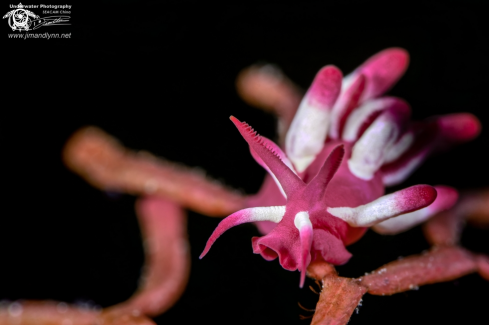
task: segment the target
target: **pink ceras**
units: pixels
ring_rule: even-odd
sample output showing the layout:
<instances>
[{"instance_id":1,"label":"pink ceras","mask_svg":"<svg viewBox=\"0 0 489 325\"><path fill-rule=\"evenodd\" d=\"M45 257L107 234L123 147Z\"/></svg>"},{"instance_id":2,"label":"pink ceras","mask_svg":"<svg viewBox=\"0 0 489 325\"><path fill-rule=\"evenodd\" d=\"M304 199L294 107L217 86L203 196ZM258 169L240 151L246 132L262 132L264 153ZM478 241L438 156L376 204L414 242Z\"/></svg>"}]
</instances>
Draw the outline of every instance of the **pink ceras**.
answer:
<instances>
[{"instance_id":1,"label":"pink ceras","mask_svg":"<svg viewBox=\"0 0 489 325\"><path fill-rule=\"evenodd\" d=\"M200 258L205 256L216 239L229 228L247 222L256 222L259 229L265 236L252 238L253 251L268 260L278 258L284 269L301 271L300 287L303 286L307 267L311 261L323 260L336 266L346 263L352 255L344 247L360 239L367 228L373 226L375 231L386 234L394 234L410 228L437 213L452 206L457 199L457 191L447 186L416 185L384 196L384 187L397 184L405 180L430 152L450 144L470 140L478 134L480 128L477 118L467 113L447 115L423 122L409 123L410 107L403 100L392 97L376 98L393 85L406 70L409 55L403 49L391 48L378 53L344 79L340 70L333 66L327 66L320 70L302 101L286 136L285 153L272 141L256 134L250 126L233 117L231 119L249 145L252 156L269 173L260 192L248 200L249 208L238 211L222 221L210 237Z\"/></svg>"}]
</instances>

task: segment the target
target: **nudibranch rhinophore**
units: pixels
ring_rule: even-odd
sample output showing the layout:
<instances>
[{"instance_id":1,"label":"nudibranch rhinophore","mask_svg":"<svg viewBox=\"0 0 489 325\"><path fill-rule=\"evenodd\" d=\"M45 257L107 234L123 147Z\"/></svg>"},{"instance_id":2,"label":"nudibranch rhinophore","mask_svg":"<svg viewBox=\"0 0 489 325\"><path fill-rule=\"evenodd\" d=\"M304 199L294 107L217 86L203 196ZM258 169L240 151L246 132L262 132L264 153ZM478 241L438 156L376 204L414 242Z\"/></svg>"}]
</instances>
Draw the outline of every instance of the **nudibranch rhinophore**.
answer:
<instances>
[{"instance_id":1,"label":"nudibranch rhinophore","mask_svg":"<svg viewBox=\"0 0 489 325\"><path fill-rule=\"evenodd\" d=\"M269 172L260 192L248 200L249 208L238 211L224 219L213 232L200 258L206 255L213 244L222 233L234 226L254 221L264 236L252 238L253 253L260 254L268 261L278 257L281 265L288 270L301 272L300 286L303 286L307 267L313 261L323 261L336 265L345 264L351 256L345 247L360 239L368 227L382 234L394 234L408 229L424 221L433 215L452 206L457 199L457 191L447 186L415 185L384 196L385 187L399 184L409 176L430 153L450 145L470 140L479 134L480 126L476 117L467 113L446 115L415 123L410 121L410 107L405 101L394 97L379 97L399 79L406 69L409 59L407 51L397 48L391 48L377 53L344 79L339 69L331 65L321 68L301 102L285 138L285 152L274 142L257 134L249 125L231 116L232 121L249 145L252 157Z\"/></svg>"}]
</instances>

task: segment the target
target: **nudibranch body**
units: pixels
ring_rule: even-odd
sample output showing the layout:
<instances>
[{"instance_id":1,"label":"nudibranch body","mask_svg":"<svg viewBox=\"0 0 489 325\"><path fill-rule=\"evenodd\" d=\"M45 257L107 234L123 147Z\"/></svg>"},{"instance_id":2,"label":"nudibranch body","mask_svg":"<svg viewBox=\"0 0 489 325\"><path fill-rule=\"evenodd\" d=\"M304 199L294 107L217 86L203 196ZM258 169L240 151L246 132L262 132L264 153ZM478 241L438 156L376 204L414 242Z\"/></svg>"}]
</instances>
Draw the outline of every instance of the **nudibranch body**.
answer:
<instances>
[{"instance_id":1,"label":"nudibranch body","mask_svg":"<svg viewBox=\"0 0 489 325\"><path fill-rule=\"evenodd\" d=\"M218 237L232 226L254 221L265 236L252 238L253 251L268 260L278 258L284 269L301 271L301 287L304 282L306 270L311 261L323 260L334 265L345 264L352 255L344 247L360 239L369 226L382 233L396 233L407 229L425 220L432 215L453 205L458 197L456 191L445 186L416 185L384 196L384 187L402 182L417 167L430 151L451 142L461 142L472 138L480 131L477 119L469 114L455 114L416 124L409 124L410 108L403 100L392 97L378 97L394 84L407 68L408 56L405 50L394 48L382 51L368 60L345 79L335 66L327 66L320 70L302 101L287 133L284 151L269 139L259 136L249 125L230 117L249 146L254 159L269 172L260 192L248 200L249 208L238 211L223 220L211 236L201 256L205 255Z\"/></svg>"}]
</instances>

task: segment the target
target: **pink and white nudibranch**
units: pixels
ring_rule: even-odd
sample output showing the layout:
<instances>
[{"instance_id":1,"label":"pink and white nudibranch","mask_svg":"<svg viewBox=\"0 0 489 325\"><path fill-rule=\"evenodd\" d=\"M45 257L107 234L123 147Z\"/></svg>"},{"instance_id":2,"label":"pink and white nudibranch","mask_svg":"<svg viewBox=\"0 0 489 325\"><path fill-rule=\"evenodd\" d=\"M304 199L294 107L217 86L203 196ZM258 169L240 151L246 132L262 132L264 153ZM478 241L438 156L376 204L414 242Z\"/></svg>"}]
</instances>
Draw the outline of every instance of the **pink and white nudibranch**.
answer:
<instances>
[{"instance_id":1,"label":"pink and white nudibranch","mask_svg":"<svg viewBox=\"0 0 489 325\"><path fill-rule=\"evenodd\" d=\"M249 145L252 156L269 173L260 192L248 200L249 208L238 211L223 220L210 237L200 258L206 255L219 236L230 228L243 223L255 222L264 236L252 238L253 253L261 254L268 261L278 257L281 265L288 270L301 272L300 286L303 286L307 267L311 262L320 260L337 265L345 264L351 256L345 247L361 238L369 226L379 233L394 234L406 230L454 204L457 199L456 190L445 186L416 185L384 196L384 187L397 184L405 180L430 152L454 143L470 140L478 134L480 126L475 116L464 113L438 117L424 122L410 123L410 107L402 99L391 97L378 97L392 86L405 71L408 63L408 53L402 49L392 48L376 54L344 79L340 70L334 66L326 66L319 71L301 103L286 136L285 152L270 140L259 135L247 124L233 117L230 118Z\"/></svg>"}]
</instances>

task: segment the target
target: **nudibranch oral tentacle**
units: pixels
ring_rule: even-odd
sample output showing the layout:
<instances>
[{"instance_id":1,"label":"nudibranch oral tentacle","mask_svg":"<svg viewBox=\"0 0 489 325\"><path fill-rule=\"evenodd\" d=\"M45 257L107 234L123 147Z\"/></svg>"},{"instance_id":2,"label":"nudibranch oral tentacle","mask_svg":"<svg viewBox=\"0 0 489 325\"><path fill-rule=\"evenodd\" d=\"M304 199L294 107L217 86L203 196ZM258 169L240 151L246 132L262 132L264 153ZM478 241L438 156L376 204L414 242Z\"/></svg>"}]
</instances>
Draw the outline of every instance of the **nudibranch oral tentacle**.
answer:
<instances>
[{"instance_id":1,"label":"nudibranch oral tentacle","mask_svg":"<svg viewBox=\"0 0 489 325\"><path fill-rule=\"evenodd\" d=\"M245 209L238 211L233 214L222 220L209 239L204 250L201 254L199 258L202 259L207 253L210 249L214 242L226 231L233 227L241 224L246 223L261 221L270 221L276 223L281 221L285 213L285 206L273 206L269 207L258 207Z\"/></svg>"},{"instance_id":2,"label":"nudibranch oral tentacle","mask_svg":"<svg viewBox=\"0 0 489 325\"><path fill-rule=\"evenodd\" d=\"M288 270L301 272L300 286L303 286L307 267L312 262L323 261L336 265L345 264L351 256L345 246L359 240L369 226L380 233L396 233L409 228L454 204L457 198L457 191L445 186L417 185L386 195L384 187L396 184L407 178L431 152L441 150L450 145L467 141L479 134L480 126L476 117L466 113L443 116L416 123L410 122L410 106L400 98L379 96L394 85L406 69L410 58L404 49L391 48L376 54L343 79L340 69L329 65L319 71L302 101L285 137L285 151L270 140L260 136L247 124L231 117L232 121L249 145L252 156L268 172L263 187L258 194L247 199L249 208L236 212L221 222L208 241L201 258L208 252L211 246L222 233L234 226L247 222L255 222L264 236L252 238L253 251L269 261L278 258L281 265Z\"/></svg>"}]
</instances>

